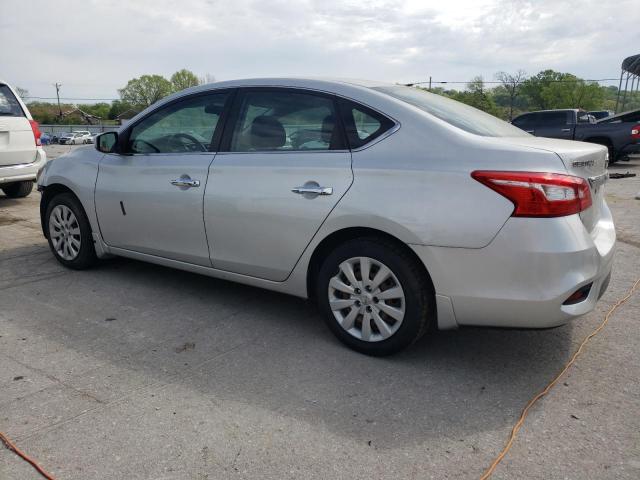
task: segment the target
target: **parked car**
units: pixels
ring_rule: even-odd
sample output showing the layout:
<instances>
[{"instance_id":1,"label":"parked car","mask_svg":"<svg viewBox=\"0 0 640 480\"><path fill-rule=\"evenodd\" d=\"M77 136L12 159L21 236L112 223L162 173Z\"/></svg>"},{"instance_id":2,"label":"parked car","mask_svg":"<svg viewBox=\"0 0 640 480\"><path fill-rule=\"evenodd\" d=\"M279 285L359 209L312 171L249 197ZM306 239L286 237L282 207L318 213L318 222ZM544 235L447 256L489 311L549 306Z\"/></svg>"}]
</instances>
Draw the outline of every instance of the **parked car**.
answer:
<instances>
[{"instance_id":1,"label":"parked car","mask_svg":"<svg viewBox=\"0 0 640 480\"><path fill-rule=\"evenodd\" d=\"M96 149L77 149L48 163L40 177L42 228L55 258L68 268L85 269L107 254L124 256L313 299L318 304L331 331L348 346L366 354L385 355L406 348L432 326L447 330L462 325L545 328L559 325L592 310L608 284L615 247L615 229L602 187L606 179L606 149L598 145L534 137L509 124L464 104L414 88L377 83L292 79L259 79L214 83L179 92L143 111L118 131L98 135Z\"/></svg>"},{"instance_id":2,"label":"parked car","mask_svg":"<svg viewBox=\"0 0 640 480\"><path fill-rule=\"evenodd\" d=\"M56 133L52 134L51 142L57 144L59 143L59 139L64 136L68 135L68 133L67 132L63 132L61 133Z\"/></svg>"},{"instance_id":3,"label":"parked car","mask_svg":"<svg viewBox=\"0 0 640 480\"><path fill-rule=\"evenodd\" d=\"M640 137L637 133L640 125L637 121L614 122L608 121L600 121L596 122L594 117L584 110L576 109L565 109L561 110L549 110L526 113L515 118L512 123L516 126L536 136L583 141L603 145L607 147L609 154L609 162L613 163L622 159L626 159L628 154L640 152ZM606 120L611 120L609 116Z\"/></svg>"},{"instance_id":4,"label":"parked car","mask_svg":"<svg viewBox=\"0 0 640 480\"><path fill-rule=\"evenodd\" d=\"M86 143L85 133L76 132L72 132L61 135L58 139L58 143L62 145L73 145Z\"/></svg>"},{"instance_id":5,"label":"parked car","mask_svg":"<svg viewBox=\"0 0 640 480\"><path fill-rule=\"evenodd\" d=\"M86 144L92 143L91 141L92 137L92 133L89 131L75 131L74 133L78 134L80 135L79 139L81 139L79 143Z\"/></svg>"},{"instance_id":6,"label":"parked car","mask_svg":"<svg viewBox=\"0 0 640 480\"><path fill-rule=\"evenodd\" d=\"M48 145L52 143L52 137L50 134L46 133L42 133L40 138L41 144L42 145Z\"/></svg>"},{"instance_id":7,"label":"parked car","mask_svg":"<svg viewBox=\"0 0 640 480\"><path fill-rule=\"evenodd\" d=\"M588 114L592 115L596 120L600 120L606 118L615 114L616 113L610 110L599 110L597 111L589 111Z\"/></svg>"},{"instance_id":8,"label":"parked car","mask_svg":"<svg viewBox=\"0 0 640 480\"><path fill-rule=\"evenodd\" d=\"M5 82L0 81L0 188L7 197L16 198L26 197L32 191L37 172L46 162L46 155L41 146L41 133L37 122L33 120L27 107L18 96L12 87Z\"/></svg>"}]
</instances>

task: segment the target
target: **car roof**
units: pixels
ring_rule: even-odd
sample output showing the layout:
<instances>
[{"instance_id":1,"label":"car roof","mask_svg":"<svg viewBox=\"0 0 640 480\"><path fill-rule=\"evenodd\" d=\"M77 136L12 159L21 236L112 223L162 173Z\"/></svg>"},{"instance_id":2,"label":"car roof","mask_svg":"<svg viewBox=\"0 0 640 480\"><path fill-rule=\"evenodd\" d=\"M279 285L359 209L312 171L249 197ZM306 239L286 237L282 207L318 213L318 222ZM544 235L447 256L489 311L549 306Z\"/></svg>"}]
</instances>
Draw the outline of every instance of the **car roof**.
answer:
<instances>
[{"instance_id":1,"label":"car roof","mask_svg":"<svg viewBox=\"0 0 640 480\"><path fill-rule=\"evenodd\" d=\"M360 79L351 79L327 77L260 77L256 78L251 78L223 81L202 85L202 87L214 87L218 88L223 87L260 86L277 86L275 85L298 87L311 87L319 85L334 86L351 85L369 88L392 85L391 83Z\"/></svg>"}]
</instances>

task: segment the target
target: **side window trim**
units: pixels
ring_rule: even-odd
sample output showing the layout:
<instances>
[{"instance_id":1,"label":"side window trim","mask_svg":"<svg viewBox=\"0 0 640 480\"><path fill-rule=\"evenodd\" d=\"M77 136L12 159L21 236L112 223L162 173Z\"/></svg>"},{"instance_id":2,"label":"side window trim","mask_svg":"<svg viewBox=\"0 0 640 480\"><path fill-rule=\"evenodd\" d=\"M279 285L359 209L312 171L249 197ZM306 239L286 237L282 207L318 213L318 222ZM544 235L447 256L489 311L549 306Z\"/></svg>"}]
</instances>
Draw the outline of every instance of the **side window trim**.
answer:
<instances>
[{"instance_id":1,"label":"side window trim","mask_svg":"<svg viewBox=\"0 0 640 480\"><path fill-rule=\"evenodd\" d=\"M228 117L221 135L221 139L218 151L219 153L232 154L268 153L273 154L302 154L324 152L324 153L341 152L349 151L348 142L346 137L345 126L340 112L339 98L332 93L297 87L259 86L249 86L245 87L239 87L229 108ZM255 92L267 92L270 91L275 92L292 91L295 93L306 94L330 99L333 103L338 120L337 125L339 137L340 148L324 150L271 150L251 152L237 152L231 151L231 145L233 134L237 125L240 120L240 111L245 97L248 93Z\"/></svg>"},{"instance_id":2,"label":"side window trim","mask_svg":"<svg viewBox=\"0 0 640 480\"><path fill-rule=\"evenodd\" d=\"M141 155L167 155L167 153L138 153L126 152L126 148L133 128L160 110L185 100L213 94L227 94L222 113L217 123L212 136L212 140L209 146L209 150L205 152L185 152L186 155L192 154L197 155L215 153L219 151L223 131L236 95L238 88L226 88L222 89L212 89L188 95L181 96L150 111L143 117L139 119L134 123L128 124L119 136L118 143L118 154L130 156Z\"/></svg>"}]
</instances>

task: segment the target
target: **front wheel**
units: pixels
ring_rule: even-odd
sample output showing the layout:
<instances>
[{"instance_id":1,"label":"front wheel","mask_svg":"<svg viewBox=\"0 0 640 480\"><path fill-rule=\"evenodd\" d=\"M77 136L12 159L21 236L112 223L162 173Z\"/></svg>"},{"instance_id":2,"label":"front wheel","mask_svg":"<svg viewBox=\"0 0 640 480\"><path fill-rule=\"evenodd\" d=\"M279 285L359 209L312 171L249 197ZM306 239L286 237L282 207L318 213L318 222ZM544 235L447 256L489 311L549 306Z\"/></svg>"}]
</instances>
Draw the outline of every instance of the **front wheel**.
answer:
<instances>
[{"instance_id":1,"label":"front wheel","mask_svg":"<svg viewBox=\"0 0 640 480\"><path fill-rule=\"evenodd\" d=\"M34 181L22 181L3 185L1 188L7 197L12 198L23 198L27 196L32 192L33 186Z\"/></svg>"},{"instance_id":2,"label":"front wheel","mask_svg":"<svg viewBox=\"0 0 640 480\"><path fill-rule=\"evenodd\" d=\"M316 295L328 326L341 341L353 349L362 353L375 356L390 355L408 347L424 334L435 313L433 288L430 279L415 259L408 252L391 242L375 238L360 238L346 242L335 249L322 264L318 277Z\"/></svg>"},{"instance_id":3,"label":"front wheel","mask_svg":"<svg viewBox=\"0 0 640 480\"><path fill-rule=\"evenodd\" d=\"M94 247L91 227L83 208L79 201L71 193L61 193L52 198L47 207L45 216L48 241L51 250L58 261L69 268L78 269L85 269L91 267L97 260Z\"/></svg>"}]
</instances>

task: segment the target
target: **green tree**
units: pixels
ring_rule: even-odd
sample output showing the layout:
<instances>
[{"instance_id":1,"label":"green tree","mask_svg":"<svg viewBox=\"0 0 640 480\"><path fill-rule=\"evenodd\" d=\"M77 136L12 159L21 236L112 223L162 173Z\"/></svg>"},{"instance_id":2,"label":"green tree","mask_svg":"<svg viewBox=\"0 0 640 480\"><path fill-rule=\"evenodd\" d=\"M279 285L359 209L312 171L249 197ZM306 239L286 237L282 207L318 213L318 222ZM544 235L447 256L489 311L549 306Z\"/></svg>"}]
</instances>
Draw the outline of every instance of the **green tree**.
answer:
<instances>
[{"instance_id":1,"label":"green tree","mask_svg":"<svg viewBox=\"0 0 640 480\"><path fill-rule=\"evenodd\" d=\"M530 102L530 106L536 109L582 108L587 110L601 108L604 98L604 89L594 82L586 82L572 74L557 72L553 70L545 70L524 81L522 85L522 94L527 96Z\"/></svg>"},{"instance_id":2,"label":"green tree","mask_svg":"<svg viewBox=\"0 0 640 480\"><path fill-rule=\"evenodd\" d=\"M198 77L192 72L186 69L181 69L173 74L170 79L174 92L180 91L188 88L196 86L200 84Z\"/></svg>"},{"instance_id":3,"label":"green tree","mask_svg":"<svg viewBox=\"0 0 640 480\"><path fill-rule=\"evenodd\" d=\"M496 116L500 116L500 112L491 95L491 91L486 89L483 78L479 76L474 78L468 83L465 91L454 93L451 98L479 109Z\"/></svg>"},{"instance_id":4,"label":"green tree","mask_svg":"<svg viewBox=\"0 0 640 480\"><path fill-rule=\"evenodd\" d=\"M172 85L170 81L160 75L143 75L139 78L135 78L128 81L127 85L123 88L118 90L122 101L134 106L141 108L146 108L164 97L172 93Z\"/></svg>"},{"instance_id":5,"label":"green tree","mask_svg":"<svg viewBox=\"0 0 640 480\"><path fill-rule=\"evenodd\" d=\"M139 111L140 109L139 107L135 107L128 103L124 101L120 100L114 100L111 105L110 109L108 113L108 118L113 120L123 113L130 111Z\"/></svg>"},{"instance_id":6,"label":"green tree","mask_svg":"<svg viewBox=\"0 0 640 480\"><path fill-rule=\"evenodd\" d=\"M109 113L111 108L111 105L107 103L97 103L95 104L84 104L80 106L83 111L89 114L93 115L102 119L106 119L109 117Z\"/></svg>"}]
</instances>

